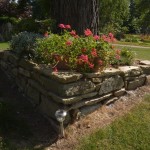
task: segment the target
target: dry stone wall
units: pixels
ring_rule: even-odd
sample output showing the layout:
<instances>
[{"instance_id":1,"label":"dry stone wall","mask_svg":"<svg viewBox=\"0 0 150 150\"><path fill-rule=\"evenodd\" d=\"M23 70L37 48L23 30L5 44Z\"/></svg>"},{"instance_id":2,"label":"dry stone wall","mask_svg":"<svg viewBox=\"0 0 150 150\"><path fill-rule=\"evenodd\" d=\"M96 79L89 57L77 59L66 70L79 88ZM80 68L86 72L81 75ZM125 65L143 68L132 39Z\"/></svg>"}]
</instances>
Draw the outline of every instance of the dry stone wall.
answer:
<instances>
[{"instance_id":1,"label":"dry stone wall","mask_svg":"<svg viewBox=\"0 0 150 150\"><path fill-rule=\"evenodd\" d=\"M105 69L102 73L91 73L79 74L81 73L68 71L53 72L51 68L43 64L39 65L33 62L23 59L18 59L16 55L9 51L4 51L0 53L0 66L3 71L11 78L18 87L37 108L46 116L55 120L55 114L56 110L60 109L64 109L68 111L67 117L65 121L66 124L80 117L92 112L100 107L105 104L106 105L118 100L118 98L126 93L126 90L134 90L138 87L143 86L146 82L147 76L150 75L150 61L141 61L141 64L138 66L123 66L116 69L114 68L109 68Z\"/></svg>"}]
</instances>

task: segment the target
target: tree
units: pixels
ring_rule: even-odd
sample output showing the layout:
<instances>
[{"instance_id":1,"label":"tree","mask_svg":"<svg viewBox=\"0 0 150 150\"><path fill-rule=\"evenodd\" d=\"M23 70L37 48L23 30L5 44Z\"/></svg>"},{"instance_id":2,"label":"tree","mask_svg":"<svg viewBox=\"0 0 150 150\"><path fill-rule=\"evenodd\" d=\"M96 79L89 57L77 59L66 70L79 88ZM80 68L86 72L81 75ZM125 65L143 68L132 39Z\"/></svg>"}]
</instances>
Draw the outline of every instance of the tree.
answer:
<instances>
[{"instance_id":1,"label":"tree","mask_svg":"<svg viewBox=\"0 0 150 150\"><path fill-rule=\"evenodd\" d=\"M128 19L129 13L129 0L99 0L100 6L100 32L104 33L111 32L120 32L120 30L122 30L123 25L124 27L124 22Z\"/></svg>"},{"instance_id":2,"label":"tree","mask_svg":"<svg viewBox=\"0 0 150 150\"><path fill-rule=\"evenodd\" d=\"M141 27L141 32L146 34L150 34L150 1L148 0L138 0L137 3L138 10L140 15L139 22L139 23Z\"/></svg>"},{"instance_id":3,"label":"tree","mask_svg":"<svg viewBox=\"0 0 150 150\"><path fill-rule=\"evenodd\" d=\"M94 34L98 34L99 28L99 0L52 0L51 7L52 5L52 15L54 19L56 19L57 24L62 23L66 24L70 24L79 34L83 34L83 30L87 29L85 28L90 28L93 32Z\"/></svg>"}]
</instances>

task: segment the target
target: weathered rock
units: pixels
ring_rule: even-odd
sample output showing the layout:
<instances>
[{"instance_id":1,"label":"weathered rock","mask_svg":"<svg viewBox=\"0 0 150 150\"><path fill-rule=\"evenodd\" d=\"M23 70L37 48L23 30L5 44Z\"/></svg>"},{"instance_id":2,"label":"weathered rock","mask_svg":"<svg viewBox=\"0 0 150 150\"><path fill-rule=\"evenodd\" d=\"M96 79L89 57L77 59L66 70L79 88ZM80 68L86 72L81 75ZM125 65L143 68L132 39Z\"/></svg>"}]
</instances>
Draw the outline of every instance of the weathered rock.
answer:
<instances>
[{"instance_id":1,"label":"weathered rock","mask_svg":"<svg viewBox=\"0 0 150 150\"><path fill-rule=\"evenodd\" d=\"M109 99L103 102L103 104L108 105L109 105L113 103L117 100L119 99L116 97L113 98Z\"/></svg>"},{"instance_id":2,"label":"weathered rock","mask_svg":"<svg viewBox=\"0 0 150 150\"><path fill-rule=\"evenodd\" d=\"M91 105L98 103L102 101L111 97L113 95L111 94L106 94L108 95L104 95L104 96L92 99L90 99L86 100L88 99L80 101L75 104L72 105L69 109L69 110L74 109L76 109L84 106Z\"/></svg>"},{"instance_id":3,"label":"weathered rock","mask_svg":"<svg viewBox=\"0 0 150 150\"><path fill-rule=\"evenodd\" d=\"M21 76L18 76L14 79L16 79L16 83L20 90L26 92L27 88L27 79L25 77Z\"/></svg>"},{"instance_id":4,"label":"weathered rock","mask_svg":"<svg viewBox=\"0 0 150 150\"><path fill-rule=\"evenodd\" d=\"M140 67L134 66L123 66L119 67L119 71L120 70L123 72L125 77L130 76L130 77L134 76L138 76L142 74L142 71Z\"/></svg>"},{"instance_id":5,"label":"weathered rock","mask_svg":"<svg viewBox=\"0 0 150 150\"><path fill-rule=\"evenodd\" d=\"M8 56L9 58L10 52L9 51L5 51L3 55L3 59L4 61L8 61Z\"/></svg>"},{"instance_id":6,"label":"weathered rock","mask_svg":"<svg viewBox=\"0 0 150 150\"><path fill-rule=\"evenodd\" d=\"M99 92L99 95L101 95L109 93L114 91L117 90L121 89L124 85L124 83L122 77L121 77L118 75L111 77L102 82Z\"/></svg>"},{"instance_id":7,"label":"weathered rock","mask_svg":"<svg viewBox=\"0 0 150 150\"><path fill-rule=\"evenodd\" d=\"M6 70L8 68L7 63L6 63L3 61L1 61L1 67Z\"/></svg>"},{"instance_id":8,"label":"weathered rock","mask_svg":"<svg viewBox=\"0 0 150 150\"><path fill-rule=\"evenodd\" d=\"M44 95L46 95L44 96L48 95L48 92L37 82L35 80L29 79L28 82L29 85L33 87L38 91Z\"/></svg>"},{"instance_id":9,"label":"weathered rock","mask_svg":"<svg viewBox=\"0 0 150 150\"><path fill-rule=\"evenodd\" d=\"M80 116L85 116L95 111L101 107L102 105L103 104L99 103L91 106L86 106L79 109Z\"/></svg>"},{"instance_id":10,"label":"weathered rock","mask_svg":"<svg viewBox=\"0 0 150 150\"><path fill-rule=\"evenodd\" d=\"M40 103L40 94L37 90L30 86L28 86L27 93L27 97L28 95L30 99L31 97L31 102L35 105L39 105Z\"/></svg>"},{"instance_id":11,"label":"weathered rock","mask_svg":"<svg viewBox=\"0 0 150 150\"><path fill-rule=\"evenodd\" d=\"M142 65L146 65L150 66L150 61L148 60L144 60L140 61L140 64Z\"/></svg>"},{"instance_id":12,"label":"weathered rock","mask_svg":"<svg viewBox=\"0 0 150 150\"><path fill-rule=\"evenodd\" d=\"M122 89L114 92L114 96L119 97L125 94L126 92L126 91L123 87Z\"/></svg>"},{"instance_id":13,"label":"weathered rock","mask_svg":"<svg viewBox=\"0 0 150 150\"><path fill-rule=\"evenodd\" d=\"M149 74L146 78L146 84L149 85L150 85L150 76Z\"/></svg>"},{"instance_id":14,"label":"weathered rock","mask_svg":"<svg viewBox=\"0 0 150 150\"><path fill-rule=\"evenodd\" d=\"M58 109L64 109L64 106L63 105L59 103L53 102L53 100L51 100L46 97L42 95L41 98L41 102L39 106L39 110L43 112L46 116L50 117L56 120L55 113ZM69 112L66 117L65 121L66 125L68 122L69 124L70 118Z\"/></svg>"},{"instance_id":15,"label":"weathered rock","mask_svg":"<svg viewBox=\"0 0 150 150\"><path fill-rule=\"evenodd\" d=\"M85 73L84 75L88 78L94 78L105 77L103 76L107 77L117 75L123 74L122 73L119 69L113 68L106 68L104 71L95 73Z\"/></svg>"},{"instance_id":16,"label":"weathered rock","mask_svg":"<svg viewBox=\"0 0 150 150\"><path fill-rule=\"evenodd\" d=\"M0 51L0 59L2 59L4 54L4 51Z\"/></svg>"},{"instance_id":17,"label":"weathered rock","mask_svg":"<svg viewBox=\"0 0 150 150\"><path fill-rule=\"evenodd\" d=\"M92 80L91 78L92 82L97 83L101 83L103 79L101 78L92 78Z\"/></svg>"},{"instance_id":18,"label":"weathered rock","mask_svg":"<svg viewBox=\"0 0 150 150\"><path fill-rule=\"evenodd\" d=\"M97 84L96 85L96 89L94 90L99 91L100 87L101 87L101 83Z\"/></svg>"},{"instance_id":19,"label":"weathered rock","mask_svg":"<svg viewBox=\"0 0 150 150\"><path fill-rule=\"evenodd\" d=\"M19 65L18 64L18 60L19 60L17 56L16 57L13 53L9 53L9 55L8 60L15 66Z\"/></svg>"},{"instance_id":20,"label":"weathered rock","mask_svg":"<svg viewBox=\"0 0 150 150\"><path fill-rule=\"evenodd\" d=\"M96 96L97 94L97 92L94 92L85 94L78 96L67 98L63 98L56 95L50 92L48 92L48 96L49 96L55 101L59 103L61 103L66 104L66 105L75 103L81 100L86 98L90 98Z\"/></svg>"},{"instance_id":21,"label":"weathered rock","mask_svg":"<svg viewBox=\"0 0 150 150\"><path fill-rule=\"evenodd\" d=\"M13 68L12 71L13 76L17 77L18 73L18 69L17 68Z\"/></svg>"},{"instance_id":22,"label":"weathered rock","mask_svg":"<svg viewBox=\"0 0 150 150\"><path fill-rule=\"evenodd\" d=\"M88 81L78 81L73 83L65 84L61 84L53 80L47 78L43 76L40 77L40 82L46 89L51 91L60 96L65 97L70 97L78 95L81 95L92 92L95 90L95 84L90 81L86 80Z\"/></svg>"},{"instance_id":23,"label":"weathered rock","mask_svg":"<svg viewBox=\"0 0 150 150\"><path fill-rule=\"evenodd\" d=\"M150 65L139 65L139 66L142 70L144 74L150 75Z\"/></svg>"},{"instance_id":24,"label":"weathered rock","mask_svg":"<svg viewBox=\"0 0 150 150\"><path fill-rule=\"evenodd\" d=\"M32 71L35 66L37 66L37 64L31 61L23 59L22 58L19 62L19 66L25 69L26 70Z\"/></svg>"},{"instance_id":25,"label":"weathered rock","mask_svg":"<svg viewBox=\"0 0 150 150\"><path fill-rule=\"evenodd\" d=\"M146 83L146 76L145 75L141 75L139 78L134 81L130 81L127 86L127 90L135 90L136 88L141 86L144 85L145 81Z\"/></svg>"},{"instance_id":26,"label":"weathered rock","mask_svg":"<svg viewBox=\"0 0 150 150\"><path fill-rule=\"evenodd\" d=\"M29 71L19 67L18 72L19 73L24 76L29 77L30 77L30 72Z\"/></svg>"}]
</instances>

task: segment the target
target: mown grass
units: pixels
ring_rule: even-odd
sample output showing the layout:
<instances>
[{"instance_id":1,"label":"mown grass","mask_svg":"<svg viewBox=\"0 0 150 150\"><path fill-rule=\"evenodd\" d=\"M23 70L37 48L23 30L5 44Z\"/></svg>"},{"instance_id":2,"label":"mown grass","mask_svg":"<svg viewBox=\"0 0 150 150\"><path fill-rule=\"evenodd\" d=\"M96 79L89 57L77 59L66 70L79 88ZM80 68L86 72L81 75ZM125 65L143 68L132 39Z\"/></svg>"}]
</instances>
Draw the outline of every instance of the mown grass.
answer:
<instances>
[{"instance_id":1,"label":"mown grass","mask_svg":"<svg viewBox=\"0 0 150 150\"><path fill-rule=\"evenodd\" d=\"M132 45L139 46L150 47L150 42L129 42L117 41L116 44L127 45Z\"/></svg>"},{"instance_id":2,"label":"mown grass","mask_svg":"<svg viewBox=\"0 0 150 150\"><path fill-rule=\"evenodd\" d=\"M0 50L5 50L9 48L9 43L7 42L2 42L4 43L0 43Z\"/></svg>"},{"instance_id":3,"label":"mown grass","mask_svg":"<svg viewBox=\"0 0 150 150\"><path fill-rule=\"evenodd\" d=\"M135 58L145 60L150 60L150 48L139 48L141 47L136 48L123 46L117 46L119 45L115 46L116 47L120 49L125 48L129 50L134 52L135 56Z\"/></svg>"},{"instance_id":4,"label":"mown grass","mask_svg":"<svg viewBox=\"0 0 150 150\"><path fill-rule=\"evenodd\" d=\"M96 133L94 133L88 137L85 138L80 141L80 146L76 149L81 150L149 150L150 142L150 95L147 95L141 103L133 109L130 113L123 117L115 121L110 125L103 129L99 129Z\"/></svg>"}]
</instances>

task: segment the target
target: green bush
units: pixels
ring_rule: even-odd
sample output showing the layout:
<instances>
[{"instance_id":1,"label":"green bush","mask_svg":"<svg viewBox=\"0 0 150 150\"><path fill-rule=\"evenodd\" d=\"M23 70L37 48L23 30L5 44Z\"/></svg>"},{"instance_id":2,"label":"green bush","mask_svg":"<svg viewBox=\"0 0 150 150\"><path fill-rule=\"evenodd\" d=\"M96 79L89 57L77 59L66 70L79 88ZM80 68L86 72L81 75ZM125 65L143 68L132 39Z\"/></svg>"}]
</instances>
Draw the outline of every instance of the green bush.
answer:
<instances>
[{"instance_id":1,"label":"green bush","mask_svg":"<svg viewBox=\"0 0 150 150\"><path fill-rule=\"evenodd\" d=\"M133 61L134 61L135 55L132 50L131 52L129 49L125 48L124 48L120 50L115 50L114 53L114 57L111 58L111 65L114 65L112 66L117 65L117 66L120 65L132 65Z\"/></svg>"},{"instance_id":2,"label":"green bush","mask_svg":"<svg viewBox=\"0 0 150 150\"><path fill-rule=\"evenodd\" d=\"M43 20L39 20L39 21L32 18L27 18L29 19L23 19L19 21L15 28L15 33L19 33L24 31L38 33L43 34L47 31L53 31L55 22L53 21L55 20L49 19Z\"/></svg>"},{"instance_id":3,"label":"green bush","mask_svg":"<svg viewBox=\"0 0 150 150\"><path fill-rule=\"evenodd\" d=\"M41 38L42 36L38 34L28 32L24 31L26 32L22 32L12 37L12 39L10 43L10 47L12 51L16 53L19 57L24 57L28 59L30 59L34 57L35 55L34 46L35 48L35 43L37 38Z\"/></svg>"}]
</instances>

